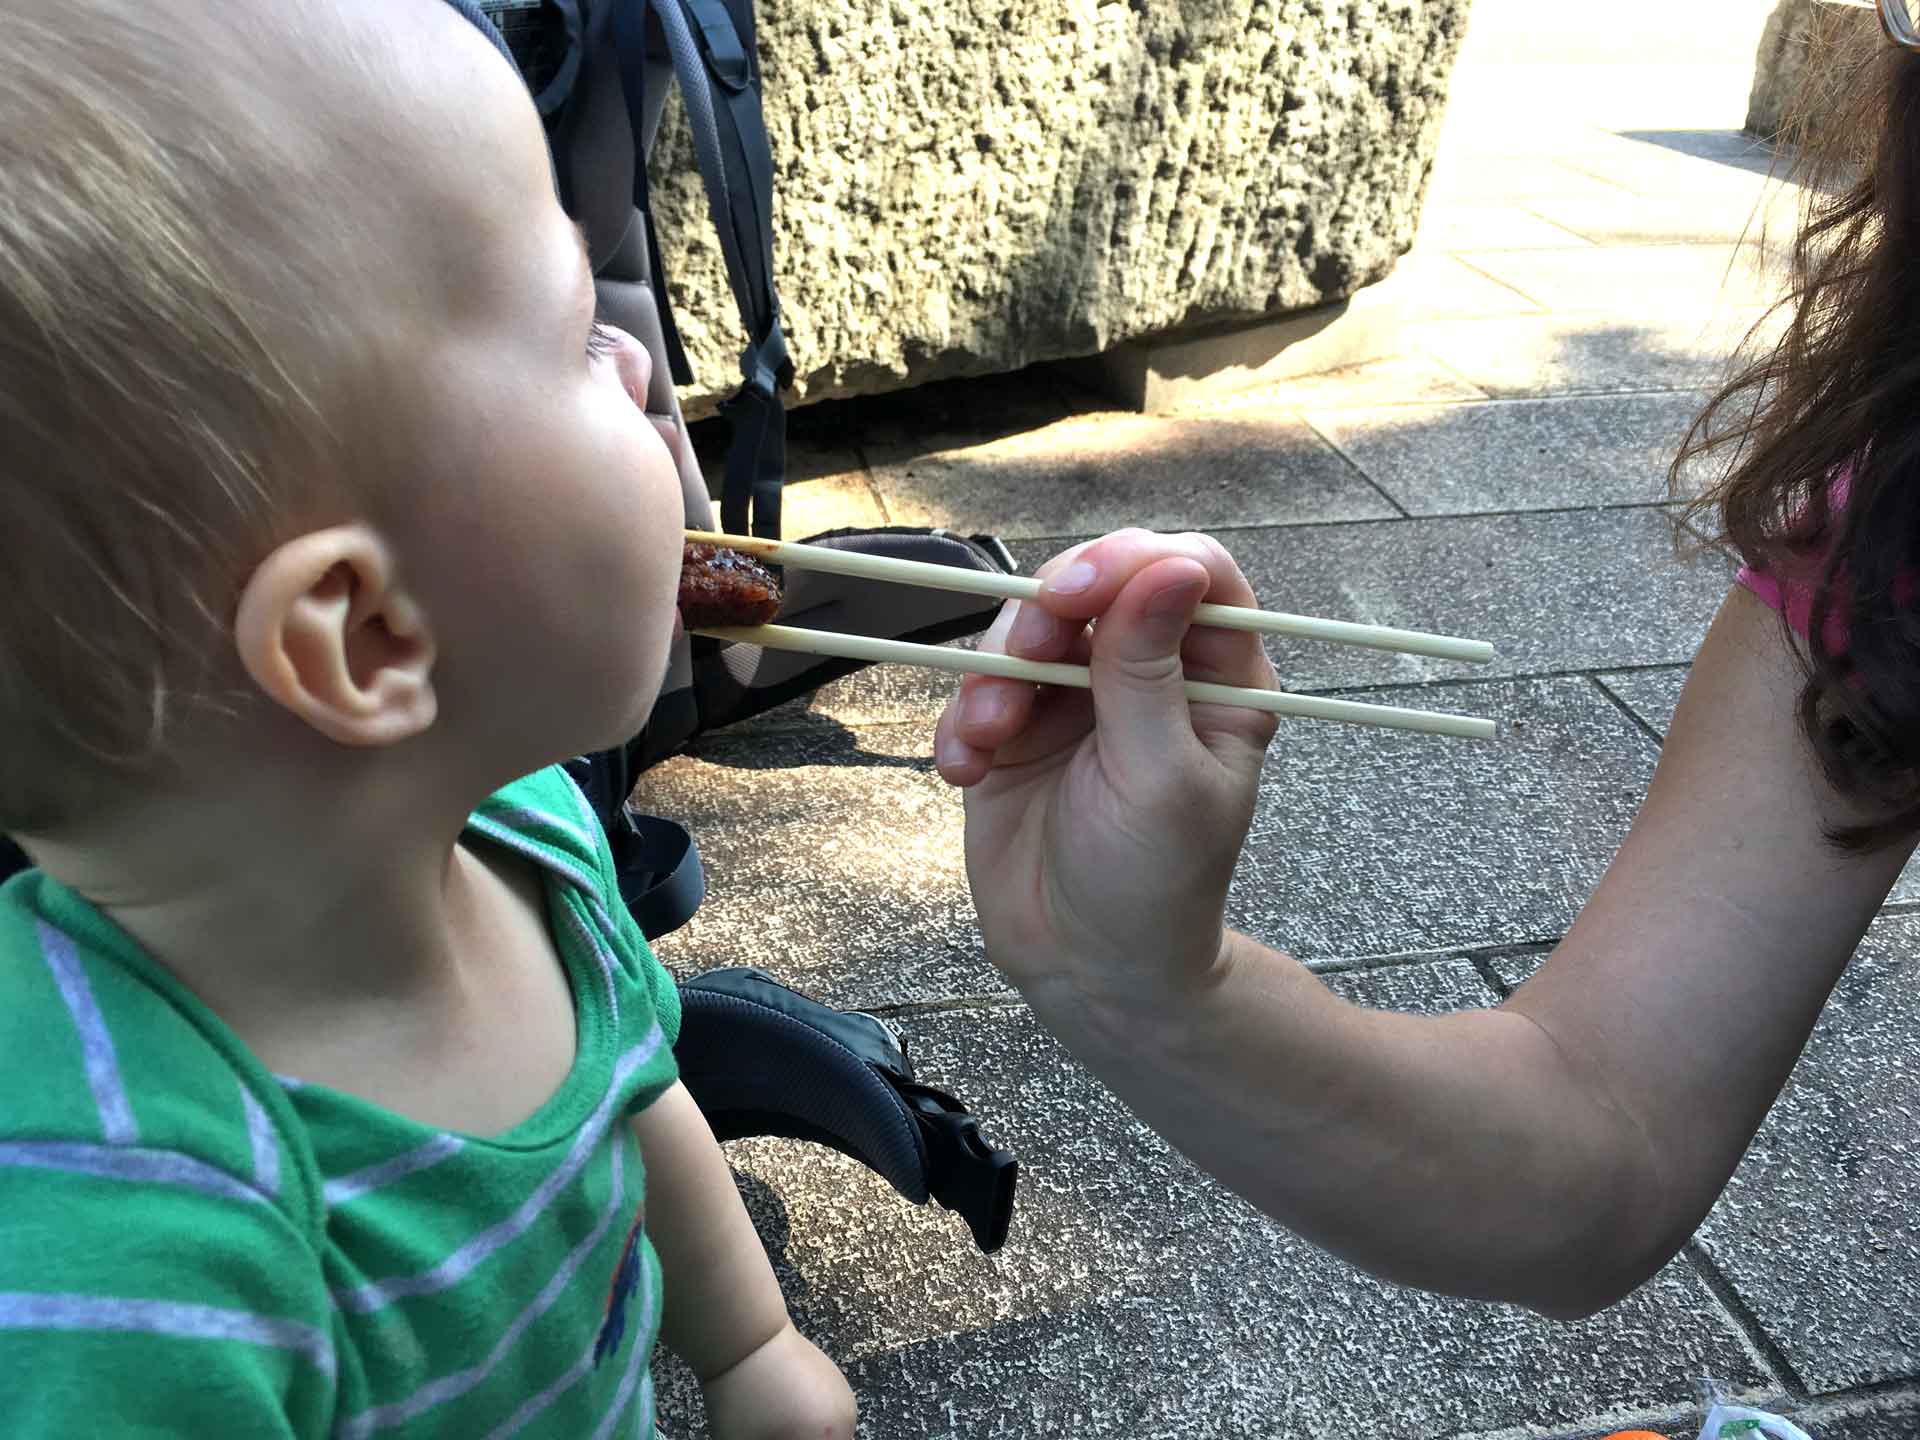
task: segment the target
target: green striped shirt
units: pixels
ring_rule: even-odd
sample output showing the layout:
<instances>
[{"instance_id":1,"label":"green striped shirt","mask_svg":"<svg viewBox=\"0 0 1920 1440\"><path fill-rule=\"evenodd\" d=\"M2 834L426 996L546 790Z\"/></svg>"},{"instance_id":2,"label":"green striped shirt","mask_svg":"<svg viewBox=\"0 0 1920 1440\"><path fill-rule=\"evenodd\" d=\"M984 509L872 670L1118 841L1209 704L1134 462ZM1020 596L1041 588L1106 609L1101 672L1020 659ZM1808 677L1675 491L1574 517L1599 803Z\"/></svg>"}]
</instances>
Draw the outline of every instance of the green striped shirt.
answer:
<instances>
[{"instance_id":1,"label":"green striped shirt","mask_svg":"<svg viewBox=\"0 0 1920 1440\"><path fill-rule=\"evenodd\" d=\"M526 1122L489 1139L436 1130L341 1092L268 1073L218 1019L92 905L37 871L0 888L0 1388L8 1435L566 1436L650 1435L653 1404L648 1368L662 1300L658 1262L641 1226L642 1161L625 1121L673 1082L678 994L620 902L607 842L578 788L557 768L506 787L473 814L466 838L511 848L543 871L551 930L574 996L578 1053L563 1087Z\"/></svg>"}]
</instances>

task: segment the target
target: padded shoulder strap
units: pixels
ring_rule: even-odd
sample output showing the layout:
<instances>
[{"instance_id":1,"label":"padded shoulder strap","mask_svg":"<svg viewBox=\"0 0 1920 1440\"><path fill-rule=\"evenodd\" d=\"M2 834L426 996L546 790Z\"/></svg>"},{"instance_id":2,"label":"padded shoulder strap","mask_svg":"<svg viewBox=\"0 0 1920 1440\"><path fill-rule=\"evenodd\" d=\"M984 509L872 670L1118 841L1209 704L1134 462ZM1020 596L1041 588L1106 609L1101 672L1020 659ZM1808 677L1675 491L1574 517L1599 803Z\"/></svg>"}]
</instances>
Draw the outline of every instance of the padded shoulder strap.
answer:
<instances>
[{"instance_id":1,"label":"padded shoulder strap","mask_svg":"<svg viewBox=\"0 0 1920 1440\"><path fill-rule=\"evenodd\" d=\"M785 421L780 392L791 384L793 372L773 283L772 157L763 115L750 0L620 0L613 26L624 88L636 135L641 135L647 98L648 13L656 18L685 102L696 158L736 304L749 339L740 359L744 386L722 408L733 427L722 502L722 524L729 531L779 538L780 490L785 473ZM680 384L691 379L665 297L664 275L658 271L659 246L653 243L656 288ZM651 243L653 223L643 161L637 169L635 202L645 216Z\"/></svg>"}]
</instances>

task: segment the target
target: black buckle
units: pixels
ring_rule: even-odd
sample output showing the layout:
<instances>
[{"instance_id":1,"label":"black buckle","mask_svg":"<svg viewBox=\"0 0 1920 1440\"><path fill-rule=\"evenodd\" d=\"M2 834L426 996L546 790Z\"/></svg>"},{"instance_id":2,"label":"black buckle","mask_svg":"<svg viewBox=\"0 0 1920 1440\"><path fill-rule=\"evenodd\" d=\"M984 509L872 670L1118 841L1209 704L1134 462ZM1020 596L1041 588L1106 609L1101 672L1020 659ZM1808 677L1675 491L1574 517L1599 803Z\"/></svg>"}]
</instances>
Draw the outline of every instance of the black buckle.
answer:
<instances>
[{"instance_id":1,"label":"black buckle","mask_svg":"<svg viewBox=\"0 0 1920 1440\"><path fill-rule=\"evenodd\" d=\"M780 322L776 316L764 338L750 345L741 354L740 367L745 383L729 403L751 402L762 406L772 403L780 393L791 385L794 377L794 368Z\"/></svg>"},{"instance_id":2,"label":"black buckle","mask_svg":"<svg viewBox=\"0 0 1920 1440\"><path fill-rule=\"evenodd\" d=\"M1018 1177L1018 1162L1010 1152L991 1147L980 1132L978 1121L952 1096L921 1083L894 1079L893 1086L913 1111L926 1145L929 1193L944 1207L962 1215L982 1253L992 1253L1005 1242L1009 1231Z\"/></svg>"},{"instance_id":3,"label":"black buckle","mask_svg":"<svg viewBox=\"0 0 1920 1440\"><path fill-rule=\"evenodd\" d=\"M743 91L752 83L753 73L752 64L730 15L720 0L686 0L684 7L701 36L711 74L733 93Z\"/></svg>"}]
</instances>

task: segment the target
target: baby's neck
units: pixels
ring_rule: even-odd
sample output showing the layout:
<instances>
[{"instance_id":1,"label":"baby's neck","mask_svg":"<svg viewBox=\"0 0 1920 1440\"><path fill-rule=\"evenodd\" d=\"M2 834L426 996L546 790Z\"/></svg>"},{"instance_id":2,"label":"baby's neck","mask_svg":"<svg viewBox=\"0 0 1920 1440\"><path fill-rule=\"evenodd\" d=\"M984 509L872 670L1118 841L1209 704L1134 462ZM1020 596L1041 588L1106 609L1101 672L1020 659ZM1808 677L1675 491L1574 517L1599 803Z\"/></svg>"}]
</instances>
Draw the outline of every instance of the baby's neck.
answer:
<instances>
[{"instance_id":1,"label":"baby's neck","mask_svg":"<svg viewBox=\"0 0 1920 1440\"><path fill-rule=\"evenodd\" d=\"M54 875L96 903L263 1055L272 1054L283 1031L312 1034L316 1026L351 1025L362 1017L427 1006L460 981L461 940L473 923L473 862L457 845L466 811L416 796L407 801L374 787L306 804L281 792L276 799L176 804L131 816L105 845L68 853L50 846L35 857Z\"/></svg>"}]
</instances>

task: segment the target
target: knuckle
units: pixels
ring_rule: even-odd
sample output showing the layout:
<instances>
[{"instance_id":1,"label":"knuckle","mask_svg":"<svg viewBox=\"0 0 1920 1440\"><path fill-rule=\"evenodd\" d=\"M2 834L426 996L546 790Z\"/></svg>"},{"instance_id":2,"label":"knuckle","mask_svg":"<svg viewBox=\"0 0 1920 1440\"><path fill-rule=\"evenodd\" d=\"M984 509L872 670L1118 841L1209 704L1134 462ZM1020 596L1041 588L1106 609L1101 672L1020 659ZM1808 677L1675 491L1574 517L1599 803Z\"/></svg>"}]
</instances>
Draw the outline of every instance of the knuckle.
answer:
<instances>
[{"instance_id":1,"label":"knuckle","mask_svg":"<svg viewBox=\"0 0 1920 1440\"><path fill-rule=\"evenodd\" d=\"M1178 681L1184 678L1180 656L1174 655L1132 656L1122 654L1111 657L1110 662L1116 675L1132 686L1144 689L1161 687Z\"/></svg>"}]
</instances>

